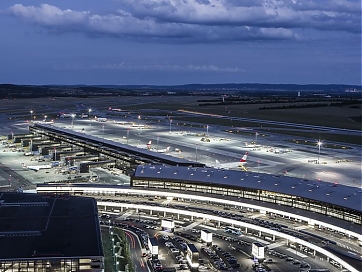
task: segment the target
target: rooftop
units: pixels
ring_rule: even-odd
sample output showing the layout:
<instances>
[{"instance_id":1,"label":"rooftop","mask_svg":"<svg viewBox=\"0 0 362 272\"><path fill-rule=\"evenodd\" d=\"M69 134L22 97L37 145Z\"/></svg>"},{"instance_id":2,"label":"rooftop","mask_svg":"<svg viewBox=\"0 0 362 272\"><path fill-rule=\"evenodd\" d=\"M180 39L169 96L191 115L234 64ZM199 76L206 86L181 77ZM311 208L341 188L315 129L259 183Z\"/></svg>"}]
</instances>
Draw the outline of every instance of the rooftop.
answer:
<instances>
[{"instance_id":1,"label":"rooftop","mask_svg":"<svg viewBox=\"0 0 362 272\"><path fill-rule=\"evenodd\" d=\"M62 197L38 194L31 194L0 192L0 260L6 259L60 257L78 257L85 256L92 257L103 256L103 252L100 234L96 201L92 198L69 196L62 196Z\"/></svg>"},{"instance_id":2,"label":"rooftop","mask_svg":"<svg viewBox=\"0 0 362 272\"><path fill-rule=\"evenodd\" d=\"M361 200L362 194L362 189L333 183L314 180L309 180L285 176L279 176L261 173L253 173L234 170L227 170L212 168L183 167L179 166L151 165L139 165L135 171L134 178L153 178L169 180L180 180L195 183L211 184L225 186L240 187L267 191L306 198L336 205L362 212Z\"/></svg>"}]
</instances>

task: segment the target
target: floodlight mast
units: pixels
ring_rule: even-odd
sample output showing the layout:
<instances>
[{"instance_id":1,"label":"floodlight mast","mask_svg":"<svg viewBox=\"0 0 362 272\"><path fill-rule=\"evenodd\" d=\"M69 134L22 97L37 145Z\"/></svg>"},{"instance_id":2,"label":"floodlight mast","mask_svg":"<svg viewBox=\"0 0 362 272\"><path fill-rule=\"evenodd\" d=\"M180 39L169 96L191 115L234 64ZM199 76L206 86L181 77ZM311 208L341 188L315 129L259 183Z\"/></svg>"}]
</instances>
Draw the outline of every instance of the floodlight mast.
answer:
<instances>
[{"instance_id":1,"label":"floodlight mast","mask_svg":"<svg viewBox=\"0 0 362 272\"><path fill-rule=\"evenodd\" d=\"M318 141L317 146L318 144L318 165L320 161L320 151L322 143L321 141Z\"/></svg>"}]
</instances>

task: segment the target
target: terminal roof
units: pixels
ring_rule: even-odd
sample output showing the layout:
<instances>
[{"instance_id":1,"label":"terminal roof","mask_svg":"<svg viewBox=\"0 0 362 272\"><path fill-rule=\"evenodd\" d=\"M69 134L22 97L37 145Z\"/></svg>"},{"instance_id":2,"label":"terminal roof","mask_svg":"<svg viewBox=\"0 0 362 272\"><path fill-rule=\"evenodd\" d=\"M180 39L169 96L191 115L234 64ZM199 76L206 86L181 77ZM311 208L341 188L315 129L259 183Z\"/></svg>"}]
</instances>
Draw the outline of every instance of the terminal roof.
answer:
<instances>
[{"instance_id":1,"label":"terminal roof","mask_svg":"<svg viewBox=\"0 0 362 272\"><path fill-rule=\"evenodd\" d=\"M359 188L332 183L314 180L309 180L286 176L273 175L261 173L253 173L234 170L228 170L203 167L205 168L189 167L171 166L151 165L138 165L134 175L135 178L150 178L174 180L198 183L247 188L252 189L270 191L287 195L291 195L328 203L344 207L361 212L362 210L361 204L362 190Z\"/></svg>"},{"instance_id":2,"label":"terminal roof","mask_svg":"<svg viewBox=\"0 0 362 272\"><path fill-rule=\"evenodd\" d=\"M135 158L149 159L147 160L154 162L159 162L160 164L177 165L190 166L188 165L197 166L204 166L204 164L197 162L191 161L181 158L176 157L146 149L141 148L132 146L127 144L124 144L107 139L97 137L81 132L74 131L63 128L45 124L34 124L33 128L43 130L51 131L58 134L62 134L68 137L74 137L81 141L85 142L89 145L96 145L99 147L115 152L120 153L124 152L128 157L132 156Z\"/></svg>"},{"instance_id":3,"label":"terminal roof","mask_svg":"<svg viewBox=\"0 0 362 272\"><path fill-rule=\"evenodd\" d=\"M103 256L103 252L101 240L96 201L92 198L68 196L61 197L48 195L36 194L14 193L0 193L0 260L9 259L20 259L57 257L61 258L86 256L93 257Z\"/></svg>"}]
</instances>

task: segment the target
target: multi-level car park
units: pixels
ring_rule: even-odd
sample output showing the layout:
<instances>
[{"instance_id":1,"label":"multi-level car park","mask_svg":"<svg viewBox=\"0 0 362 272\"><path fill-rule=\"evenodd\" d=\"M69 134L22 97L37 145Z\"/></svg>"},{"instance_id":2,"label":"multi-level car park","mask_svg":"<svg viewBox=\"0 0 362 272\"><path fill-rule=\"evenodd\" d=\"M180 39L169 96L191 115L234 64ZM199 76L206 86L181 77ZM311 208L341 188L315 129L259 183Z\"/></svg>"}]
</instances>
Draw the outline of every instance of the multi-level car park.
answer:
<instances>
[{"instance_id":1,"label":"multi-level car park","mask_svg":"<svg viewBox=\"0 0 362 272\"><path fill-rule=\"evenodd\" d=\"M130 188L117 186L80 184L41 184L36 187L38 192L62 193L88 195L99 198L98 205L100 211L113 214L128 212L138 214L145 213L151 216L156 216L190 223L197 219L205 225L217 230L232 227L240 229L243 236L261 240L265 245L286 244L288 248L314 259L323 258L335 266L357 272L361 263L361 257L358 246L362 240L361 232L362 216L360 203L361 191L357 188L323 182L315 182L290 177L207 168L203 164L169 156L95 137L83 133L46 125L35 124L29 128L35 137L58 144L67 144L82 150L85 156L94 156L101 157L126 174L132 175ZM238 244L233 235L222 235L215 230L214 237ZM270 259L276 257L282 259L287 255L271 248L268 252ZM69 151L60 151L59 145L50 147L51 143L39 142L60 153ZM214 267L223 269L225 261L220 255L222 263L213 263ZM306 266L304 261L293 259L294 265ZM233 245L230 249L237 252L247 250ZM69 153L64 153L63 156L74 157ZM93 165L88 163L88 170ZM255 267L261 271L263 267ZM110 199L104 201L105 196ZM79 157L73 154L75 159Z\"/></svg>"},{"instance_id":2,"label":"multi-level car park","mask_svg":"<svg viewBox=\"0 0 362 272\"><path fill-rule=\"evenodd\" d=\"M343 232L341 227L333 228L328 222L318 221L311 221L306 217L297 214L262 206L254 200L252 204L242 202L238 199L233 199L225 196L220 198L215 195L198 195L194 193L173 192L157 189L126 188L113 186L99 186L50 184L44 184L37 187L38 192L64 193L88 195L99 198L98 203L100 212L116 213L145 214L159 218L167 218L185 222L198 221L214 229L222 229L229 226L240 228L244 236L261 240L265 244L269 245L280 244L287 244L291 249L312 259L319 258L335 262L336 266L344 267L350 271L357 271L361 261L357 253L346 255L340 254L349 251L343 246L350 245L349 249L357 246L358 239L350 233ZM303 260L293 260L296 264L303 265ZM232 237L227 239L233 239L231 234L222 237ZM162 198L155 202L154 197Z\"/></svg>"}]
</instances>

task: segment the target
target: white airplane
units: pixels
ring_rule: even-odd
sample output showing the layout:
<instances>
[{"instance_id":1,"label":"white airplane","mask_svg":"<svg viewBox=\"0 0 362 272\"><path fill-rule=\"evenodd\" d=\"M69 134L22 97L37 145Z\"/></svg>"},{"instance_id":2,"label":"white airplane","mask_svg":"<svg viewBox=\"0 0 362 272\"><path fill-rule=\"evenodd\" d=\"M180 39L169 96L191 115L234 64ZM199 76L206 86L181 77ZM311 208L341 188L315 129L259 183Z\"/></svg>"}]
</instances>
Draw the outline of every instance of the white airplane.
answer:
<instances>
[{"instance_id":1,"label":"white airplane","mask_svg":"<svg viewBox=\"0 0 362 272\"><path fill-rule=\"evenodd\" d=\"M43 120L41 121L34 121L34 123L43 124L53 124L54 122L54 120L46 121L47 120Z\"/></svg>"},{"instance_id":2,"label":"white airplane","mask_svg":"<svg viewBox=\"0 0 362 272\"><path fill-rule=\"evenodd\" d=\"M146 127L144 124L140 124L132 123L132 127L137 128L146 128Z\"/></svg>"},{"instance_id":3,"label":"white airplane","mask_svg":"<svg viewBox=\"0 0 362 272\"><path fill-rule=\"evenodd\" d=\"M146 147L147 145L147 149L151 149L152 140L151 140L147 143Z\"/></svg>"},{"instance_id":4,"label":"white airplane","mask_svg":"<svg viewBox=\"0 0 362 272\"><path fill-rule=\"evenodd\" d=\"M28 169L36 171L36 172L42 169L48 169L52 168L52 165L48 164L50 165L43 165L31 166L27 166Z\"/></svg>"},{"instance_id":5,"label":"white airplane","mask_svg":"<svg viewBox=\"0 0 362 272\"><path fill-rule=\"evenodd\" d=\"M152 148L152 152L153 151L160 153L165 153L169 151L171 147L169 145L168 147L164 149L160 149L158 150L154 148Z\"/></svg>"},{"instance_id":6,"label":"white airplane","mask_svg":"<svg viewBox=\"0 0 362 272\"><path fill-rule=\"evenodd\" d=\"M39 153L39 151L33 151L29 152L25 152L24 155L25 156L29 156L38 155Z\"/></svg>"},{"instance_id":7,"label":"white airplane","mask_svg":"<svg viewBox=\"0 0 362 272\"><path fill-rule=\"evenodd\" d=\"M254 148L261 147L261 145L259 144L257 144L253 142L249 144L248 142L244 142L244 147L249 148Z\"/></svg>"},{"instance_id":8,"label":"white airplane","mask_svg":"<svg viewBox=\"0 0 362 272\"><path fill-rule=\"evenodd\" d=\"M122 121L114 121L114 123L122 125L133 125L133 123L132 122Z\"/></svg>"},{"instance_id":9,"label":"white airplane","mask_svg":"<svg viewBox=\"0 0 362 272\"><path fill-rule=\"evenodd\" d=\"M152 140L150 140L146 145L146 147L139 145L136 147L141 148L151 150L151 148Z\"/></svg>"},{"instance_id":10,"label":"white airplane","mask_svg":"<svg viewBox=\"0 0 362 272\"><path fill-rule=\"evenodd\" d=\"M242 158L241 158L239 162L222 163L217 160L216 161L216 165L214 166L215 168L228 169L242 167L247 163L248 152L246 152Z\"/></svg>"},{"instance_id":11,"label":"white airplane","mask_svg":"<svg viewBox=\"0 0 362 272\"><path fill-rule=\"evenodd\" d=\"M271 148L266 151L268 152L278 154L280 154L292 152L292 150L288 149L287 149Z\"/></svg>"},{"instance_id":12,"label":"white airplane","mask_svg":"<svg viewBox=\"0 0 362 272\"><path fill-rule=\"evenodd\" d=\"M95 117L96 121L101 122L106 122L107 120L107 118L96 117L96 119Z\"/></svg>"}]
</instances>

